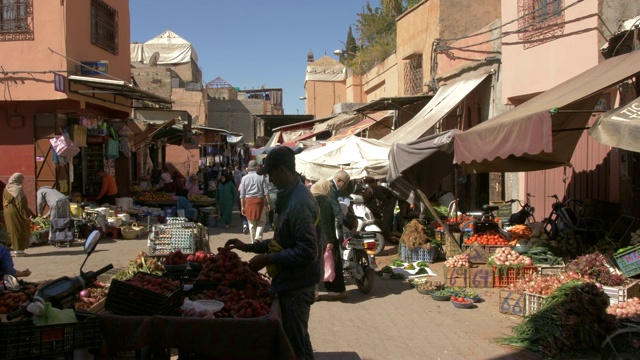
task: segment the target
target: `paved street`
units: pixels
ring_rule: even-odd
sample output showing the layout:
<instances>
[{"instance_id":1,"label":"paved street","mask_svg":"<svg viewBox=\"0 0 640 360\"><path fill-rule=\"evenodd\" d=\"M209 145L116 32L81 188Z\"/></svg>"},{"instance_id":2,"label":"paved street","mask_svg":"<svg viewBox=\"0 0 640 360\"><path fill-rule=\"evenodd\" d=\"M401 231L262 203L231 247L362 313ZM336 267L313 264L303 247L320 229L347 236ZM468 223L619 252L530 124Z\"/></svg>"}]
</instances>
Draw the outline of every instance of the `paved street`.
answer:
<instances>
[{"instance_id":1,"label":"paved street","mask_svg":"<svg viewBox=\"0 0 640 360\"><path fill-rule=\"evenodd\" d=\"M486 300L475 309L456 309L448 302L437 302L418 293L401 280L377 278L374 290L366 295L359 292L352 280L347 279L347 296L339 301L318 301L312 308L310 330L314 347L319 360L428 359L535 359L529 355L504 346L495 344L490 340L505 333L520 319L498 313L498 292L492 289L479 291ZM76 242L71 248L55 248L51 246L39 246L28 250L29 256L24 258L13 258L17 269L30 268L33 273L30 280L41 280L77 274L84 257L81 242ZM110 263L117 267L121 267L134 258L138 250L147 251L146 240L103 240L85 266L85 270L93 270ZM234 237L248 241L248 236L241 233L238 221L231 229L211 229L210 243L214 250L228 239ZM433 270L440 275L442 263L431 266ZM383 255L394 250L395 246L388 246ZM249 259L251 254L244 254L242 258ZM382 264L390 257L381 257Z\"/></svg>"}]
</instances>

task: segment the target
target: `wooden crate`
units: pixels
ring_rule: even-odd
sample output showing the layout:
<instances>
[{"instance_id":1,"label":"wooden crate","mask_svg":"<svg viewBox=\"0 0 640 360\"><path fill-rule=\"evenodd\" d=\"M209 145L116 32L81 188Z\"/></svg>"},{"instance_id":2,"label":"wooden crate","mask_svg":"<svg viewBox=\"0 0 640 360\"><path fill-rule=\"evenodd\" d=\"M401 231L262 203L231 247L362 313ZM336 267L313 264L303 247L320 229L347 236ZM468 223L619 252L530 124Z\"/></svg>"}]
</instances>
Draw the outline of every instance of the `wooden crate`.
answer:
<instances>
[{"instance_id":1,"label":"wooden crate","mask_svg":"<svg viewBox=\"0 0 640 360\"><path fill-rule=\"evenodd\" d=\"M469 256L470 263L475 264L486 264L489 258L489 254L485 251L485 247L476 242L468 247L463 253Z\"/></svg>"},{"instance_id":2,"label":"wooden crate","mask_svg":"<svg viewBox=\"0 0 640 360\"><path fill-rule=\"evenodd\" d=\"M468 287L475 288L494 288L494 272L492 267L488 266L479 266L481 267L470 268L469 274L469 278Z\"/></svg>"},{"instance_id":3,"label":"wooden crate","mask_svg":"<svg viewBox=\"0 0 640 360\"><path fill-rule=\"evenodd\" d=\"M526 316L526 297L525 293L518 292L510 290L501 289L499 292L499 309L500 313L513 315L518 316Z\"/></svg>"},{"instance_id":4,"label":"wooden crate","mask_svg":"<svg viewBox=\"0 0 640 360\"><path fill-rule=\"evenodd\" d=\"M528 275L536 273L537 269L535 266L523 266L504 268L499 268L494 266L494 287L505 287L515 283L526 275Z\"/></svg>"},{"instance_id":5,"label":"wooden crate","mask_svg":"<svg viewBox=\"0 0 640 360\"><path fill-rule=\"evenodd\" d=\"M445 286L452 287L454 286L459 287L467 287L469 283L469 278L470 268L443 268L444 272L444 282Z\"/></svg>"}]
</instances>

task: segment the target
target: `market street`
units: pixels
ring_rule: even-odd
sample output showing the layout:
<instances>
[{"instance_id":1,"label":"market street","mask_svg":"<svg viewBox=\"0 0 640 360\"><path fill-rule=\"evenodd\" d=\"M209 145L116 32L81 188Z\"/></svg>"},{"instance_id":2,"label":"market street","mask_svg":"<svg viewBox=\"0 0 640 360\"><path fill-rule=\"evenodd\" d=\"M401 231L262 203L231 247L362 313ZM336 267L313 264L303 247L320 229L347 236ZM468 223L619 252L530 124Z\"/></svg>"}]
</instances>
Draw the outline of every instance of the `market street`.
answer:
<instances>
[{"instance_id":1,"label":"market street","mask_svg":"<svg viewBox=\"0 0 640 360\"><path fill-rule=\"evenodd\" d=\"M519 318L501 314L498 310L498 292L494 289L481 290L480 294L486 299L474 309L456 309L448 302L437 302L416 292L405 282L384 277L376 279L373 291L366 295L359 292L351 279L347 279L347 296L339 301L318 301L311 309L310 331L317 359L345 360L362 359L534 359L537 358L512 348L495 344L490 340L508 333L510 326L518 322ZM46 246L40 246L28 249L29 257L14 258L16 269L28 268L33 272L29 280L36 281L77 274L84 257L82 242L76 241L71 248ZM95 270L111 262L116 268L122 267L140 251L148 252L146 238L135 240L102 240L94 253L88 260L83 270ZM210 228L210 242L213 252L229 238L236 237L246 241L248 236L241 233L237 222L230 230ZM443 263L433 264L432 269L439 275ZM395 246L388 246L384 254L397 251ZM247 261L252 254L242 254ZM381 263L386 261L383 255Z\"/></svg>"}]
</instances>

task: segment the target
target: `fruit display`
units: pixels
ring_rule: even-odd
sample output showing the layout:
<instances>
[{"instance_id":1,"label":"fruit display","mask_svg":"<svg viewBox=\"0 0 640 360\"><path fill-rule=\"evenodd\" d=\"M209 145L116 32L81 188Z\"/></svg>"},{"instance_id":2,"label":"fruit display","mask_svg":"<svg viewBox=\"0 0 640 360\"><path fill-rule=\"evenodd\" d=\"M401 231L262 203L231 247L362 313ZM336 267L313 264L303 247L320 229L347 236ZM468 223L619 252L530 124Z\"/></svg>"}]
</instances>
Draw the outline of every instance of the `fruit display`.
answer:
<instances>
[{"instance_id":1,"label":"fruit display","mask_svg":"<svg viewBox=\"0 0 640 360\"><path fill-rule=\"evenodd\" d=\"M241 260L237 253L225 248L218 248L218 253L204 263L203 267L195 281L194 286L209 284L213 285L210 290L204 290L188 297L193 300L211 299L221 301L224 305L222 310L216 312L215 317L235 317L244 309L244 313L236 317L260 317L271 305L273 298L268 292L269 282L263 275L250 269L248 262ZM255 302L264 305L254 309ZM248 299L255 301L253 302L242 302ZM246 309L252 308L250 312Z\"/></svg>"},{"instance_id":2,"label":"fruit display","mask_svg":"<svg viewBox=\"0 0 640 360\"><path fill-rule=\"evenodd\" d=\"M36 217L30 220L30 233L33 235L39 235L42 231L49 230L51 227L51 223L49 218L40 216L41 217Z\"/></svg>"},{"instance_id":3,"label":"fruit display","mask_svg":"<svg viewBox=\"0 0 640 360\"><path fill-rule=\"evenodd\" d=\"M168 253L166 258L164 262L165 265L180 265L185 264L189 261L188 258L187 254L185 254L180 250L176 250L176 251Z\"/></svg>"},{"instance_id":4,"label":"fruit display","mask_svg":"<svg viewBox=\"0 0 640 360\"><path fill-rule=\"evenodd\" d=\"M267 316L270 312L270 306L265 303L263 300L246 299L241 301L238 305L239 311L235 315L236 318L249 318Z\"/></svg>"},{"instance_id":5,"label":"fruit display","mask_svg":"<svg viewBox=\"0 0 640 360\"><path fill-rule=\"evenodd\" d=\"M472 300L467 298L461 297L451 296L451 301L454 302L465 304L472 304L473 302Z\"/></svg>"},{"instance_id":6,"label":"fruit display","mask_svg":"<svg viewBox=\"0 0 640 360\"><path fill-rule=\"evenodd\" d=\"M412 264L410 263L404 266L405 271L406 270L414 270L417 268Z\"/></svg>"},{"instance_id":7,"label":"fruit display","mask_svg":"<svg viewBox=\"0 0 640 360\"><path fill-rule=\"evenodd\" d=\"M481 233L475 234L468 238L464 242L465 244L470 245L476 242L482 245L498 245L505 246L509 244L505 237L497 231L493 230L491 230Z\"/></svg>"},{"instance_id":8,"label":"fruit display","mask_svg":"<svg viewBox=\"0 0 640 360\"><path fill-rule=\"evenodd\" d=\"M163 201L172 200L173 196L172 194L163 192L150 192L146 191L148 192L142 192L138 194L135 200L138 201Z\"/></svg>"},{"instance_id":9,"label":"fruit display","mask_svg":"<svg viewBox=\"0 0 640 360\"><path fill-rule=\"evenodd\" d=\"M188 200L192 202L201 202L212 201L215 199L207 197L206 195L196 194L189 194L188 196Z\"/></svg>"},{"instance_id":10,"label":"fruit display","mask_svg":"<svg viewBox=\"0 0 640 360\"><path fill-rule=\"evenodd\" d=\"M627 300L627 301L616 304L610 305L607 309L607 313L615 316L619 320L633 320L637 321L640 320L640 298L635 297Z\"/></svg>"},{"instance_id":11,"label":"fruit display","mask_svg":"<svg viewBox=\"0 0 640 360\"><path fill-rule=\"evenodd\" d=\"M188 262L204 264L206 262L214 258L214 256L210 253L200 250L195 253L187 256L186 259Z\"/></svg>"},{"instance_id":12,"label":"fruit display","mask_svg":"<svg viewBox=\"0 0 640 360\"><path fill-rule=\"evenodd\" d=\"M138 273L128 280L127 283L139 287L161 294L166 295L170 295L181 288L180 282L176 280L172 280L151 275L148 274Z\"/></svg>"}]
</instances>

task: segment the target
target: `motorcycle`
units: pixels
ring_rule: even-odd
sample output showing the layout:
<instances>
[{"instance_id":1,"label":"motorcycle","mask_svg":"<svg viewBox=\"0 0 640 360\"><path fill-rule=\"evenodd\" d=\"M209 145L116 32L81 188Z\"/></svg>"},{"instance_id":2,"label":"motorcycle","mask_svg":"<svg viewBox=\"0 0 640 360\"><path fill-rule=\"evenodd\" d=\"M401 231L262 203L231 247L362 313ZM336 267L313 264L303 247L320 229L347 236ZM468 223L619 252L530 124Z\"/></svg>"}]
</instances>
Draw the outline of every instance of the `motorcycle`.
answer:
<instances>
[{"instance_id":1,"label":"motorcycle","mask_svg":"<svg viewBox=\"0 0 640 360\"><path fill-rule=\"evenodd\" d=\"M534 196L528 193L526 195L527 200L523 203L518 199L512 199L507 202L511 204L517 201L521 208L518 212L512 214L509 218L509 223L511 226L516 225L521 225L527 223L532 223L536 222L534 215L535 209L534 207L530 205L530 198Z\"/></svg>"},{"instance_id":2,"label":"motorcycle","mask_svg":"<svg viewBox=\"0 0 640 360\"><path fill-rule=\"evenodd\" d=\"M84 245L85 258L80 268L80 275L72 278L65 276L46 283L36 291L35 295L31 298L29 302L18 310L7 315L7 320L10 321L22 316L29 317L37 314L44 309L44 303L50 303L53 308L60 309L73 309L76 295L81 291L94 284L98 276L113 268L112 264L107 265L96 271L83 272L82 269L88 258L95 249L100 239L100 231L96 230L89 235ZM20 291L20 286L18 280L14 277L9 275L5 275L4 284L6 290L13 291Z\"/></svg>"},{"instance_id":3,"label":"motorcycle","mask_svg":"<svg viewBox=\"0 0 640 360\"><path fill-rule=\"evenodd\" d=\"M361 237L368 239L373 239L375 242L375 246L374 255L379 255L384 250L385 244L385 239L380 228L375 223L375 218L372 212L365 204L364 198L362 195L352 194L345 200L348 201L347 207L351 213L357 220L356 231Z\"/></svg>"},{"instance_id":4,"label":"motorcycle","mask_svg":"<svg viewBox=\"0 0 640 360\"><path fill-rule=\"evenodd\" d=\"M373 232L355 230L353 233L345 227L343 227L343 236L340 250L343 263L343 270L349 274L354 279L359 290L365 294L370 292L373 288L375 276L379 275L377 271L377 265L375 257L375 252L377 247L376 234ZM350 199L341 199L340 205L345 215L350 207Z\"/></svg>"}]
</instances>

